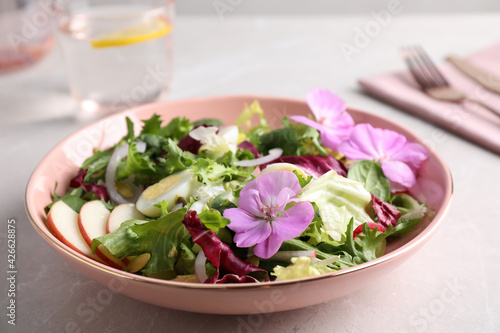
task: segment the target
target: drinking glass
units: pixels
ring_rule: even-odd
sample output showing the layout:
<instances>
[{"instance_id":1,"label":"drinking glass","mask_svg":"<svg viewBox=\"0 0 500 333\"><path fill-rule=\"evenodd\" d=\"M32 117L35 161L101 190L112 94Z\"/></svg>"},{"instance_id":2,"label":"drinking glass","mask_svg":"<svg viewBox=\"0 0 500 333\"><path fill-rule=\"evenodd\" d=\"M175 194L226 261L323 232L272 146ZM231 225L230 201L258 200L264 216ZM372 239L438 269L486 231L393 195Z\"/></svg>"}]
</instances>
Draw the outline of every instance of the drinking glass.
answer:
<instances>
[{"instance_id":1,"label":"drinking glass","mask_svg":"<svg viewBox=\"0 0 500 333\"><path fill-rule=\"evenodd\" d=\"M46 0L0 0L0 73L4 73L19 69L24 68L37 62L41 59L52 49L53 43L51 24L53 13L50 1Z\"/></svg>"},{"instance_id":2,"label":"drinking glass","mask_svg":"<svg viewBox=\"0 0 500 333\"><path fill-rule=\"evenodd\" d=\"M172 27L174 12L174 1L168 0L55 0L57 14L56 25L56 35L65 65L70 91L85 113L102 115L154 101L167 92L171 79Z\"/></svg>"}]
</instances>

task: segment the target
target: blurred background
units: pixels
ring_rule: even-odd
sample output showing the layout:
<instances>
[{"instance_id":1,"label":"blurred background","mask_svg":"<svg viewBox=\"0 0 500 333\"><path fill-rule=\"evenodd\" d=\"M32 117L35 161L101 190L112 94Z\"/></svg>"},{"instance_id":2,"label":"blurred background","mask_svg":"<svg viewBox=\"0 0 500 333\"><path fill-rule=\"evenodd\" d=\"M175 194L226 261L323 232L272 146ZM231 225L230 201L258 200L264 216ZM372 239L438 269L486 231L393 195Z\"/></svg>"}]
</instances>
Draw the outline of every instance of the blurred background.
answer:
<instances>
[{"instance_id":1,"label":"blurred background","mask_svg":"<svg viewBox=\"0 0 500 333\"><path fill-rule=\"evenodd\" d=\"M179 15L208 15L216 13L221 10L234 13L235 15L276 14L280 15L327 14L357 14L368 13L372 10L377 10L385 7L388 3L393 2L405 3L405 13L463 13L496 11L500 10L500 1L496 0L479 0L475 1L465 0L442 0L436 1L432 0L402 1L374 0L340 1L311 0L307 1L293 0L277 0L273 1L259 0L248 1L246 0L215 0L209 1L184 0L176 2L177 10Z\"/></svg>"}]
</instances>

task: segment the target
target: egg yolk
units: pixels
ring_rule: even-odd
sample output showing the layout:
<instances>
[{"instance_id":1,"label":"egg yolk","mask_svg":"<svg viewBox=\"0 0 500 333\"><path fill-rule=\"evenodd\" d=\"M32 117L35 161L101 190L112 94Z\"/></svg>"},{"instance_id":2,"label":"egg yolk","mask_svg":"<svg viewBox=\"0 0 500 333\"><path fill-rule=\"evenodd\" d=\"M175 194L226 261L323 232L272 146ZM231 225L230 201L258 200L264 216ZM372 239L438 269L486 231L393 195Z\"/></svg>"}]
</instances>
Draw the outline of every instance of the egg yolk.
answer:
<instances>
[{"instance_id":1,"label":"egg yolk","mask_svg":"<svg viewBox=\"0 0 500 333\"><path fill-rule=\"evenodd\" d=\"M156 198L162 194L170 190L174 185L178 183L180 177L177 175L172 175L168 177L163 179L159 182L149 187L144 191L142 195L145 200L152 200Z\"/></svg>"}]
</instances>

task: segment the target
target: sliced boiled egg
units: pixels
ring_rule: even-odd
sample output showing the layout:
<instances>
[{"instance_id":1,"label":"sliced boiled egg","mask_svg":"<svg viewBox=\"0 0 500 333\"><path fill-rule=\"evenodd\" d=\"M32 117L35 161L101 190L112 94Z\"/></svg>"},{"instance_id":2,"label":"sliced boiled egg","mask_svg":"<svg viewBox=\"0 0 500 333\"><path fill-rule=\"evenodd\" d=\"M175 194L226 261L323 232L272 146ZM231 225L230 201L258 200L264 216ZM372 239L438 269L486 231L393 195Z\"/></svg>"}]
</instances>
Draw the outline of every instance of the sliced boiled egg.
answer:
<instances>
[{"instance_id":1,"label":"sliced boiled egg","mask_svg":"<svg viewBox=\"0 0 500 333\"><path fill-rule=\"evenodd\" d=\"M289 163L274 163L266 166L266 168L261 171L260 175L265 174L270 172L281 171L288 171L292 172L295 170L300 175L305 178L308 176L303 169L293 164Z\"/></svg>"},{"instance_id":2,"label":"sliced boiled egg","mask_svg":"<svg viewBox=\"0 0 500 333\"><path fill-rule=\"evenodd\" d=\"M157 183L148 187L140 196L136 203L136 207L140 212L149 217L158 217L161 213L161 209L155 206L155 205L163 201L168 202L167 209L170 211L176 203L178 197L189 198L201 184L190 170L185 170L173 174L163 179Z\"/></svg>"}]
</instances>

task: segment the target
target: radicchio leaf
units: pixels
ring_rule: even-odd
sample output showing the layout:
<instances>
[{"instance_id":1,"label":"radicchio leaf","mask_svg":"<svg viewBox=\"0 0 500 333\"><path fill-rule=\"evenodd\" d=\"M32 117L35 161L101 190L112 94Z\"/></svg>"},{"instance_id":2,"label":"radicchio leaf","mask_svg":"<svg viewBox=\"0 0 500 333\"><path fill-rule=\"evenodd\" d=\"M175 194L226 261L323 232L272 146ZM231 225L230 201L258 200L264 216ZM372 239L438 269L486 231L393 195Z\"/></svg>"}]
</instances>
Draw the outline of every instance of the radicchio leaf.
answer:
<instances>
[{"instance_id":1,"label":"radicchio leaf","mask_svg":"<svg viewBox=\"0 0 500 333\"><path fill-rule=\"evenodd\" d=\"M70 187L75 188L77 188L81 186L88 170L89 169L80 169L78 173L70 182Z\"/></svg>"},{"instance_id":2,"label":"radicchio leaf","mask_svg":"<svg viewBox=\"0 0 500 333\"><path fill-rule=\"evenodd\" d=\"M341 161L337 160L334 156L330 155L325 156L317 155L303 155L301 156L282 156L274 160L273 163L288 163L296 165L302 168L306 173L310 175L314 178L317 178L329 171L333 170L343 177L347 177L347 173L348 169ZM265 168L267 164L261 166L261 168Z\"/></svg>"},{"instance_id":3,"label":"radicchio leaf","mask_svg":"<svg viewBox=\"0 0 500 333\"><path fill-rule=\"evenodd\" d=\"M178 144L179 148L183 150L183 151L187 151L197 155L202 145L201 141L196 139L195 139L188 134L179 140ZM205 124L200 124L202 125L194 126L193 130L201 126L202 127L210 127L209 125Z\"/></svg>"},{"instance_id":4,"label":"radicchio leaf","mask_svg":"<svg viewBox=\"0 0 500 333\"><path fill-rule=\"evenodd\" d=\"M106 202L110 201L107 193L105 185L100 185L96 183L86 184L83 183L85 177L88 169L80 169L78 173L70 182L70 187L75 188L82 187L85 192L93 192L97 199L102 199Z\"/></svg>"},{"instance_id":5,"label":"radicchio leaf","mask_svg":"<svg viewBox=\"0 0 500 333\"><path fill-rule=\"evenodd\" d=\"M178 144L179 148L183 150L183 151L187 151L197 155L202 145L200 141L193 138L188 134L181 139L180 140Z\"/></svg>"},{"instance_id":6,"label":"radicchio leaf","mask_svg":"<svg viewBox=\"0 0 500 333\"><path fill-rule=\"evenodd\" d=\"M215 284L219 283L234 282L240 283L262 281L270 281L266 271L242 260L233 253L229 246L221 241L212 230L207 229L199 219L196 211L189 211L185 216L182 222L190 233L194 242L202 248L207 258L217 270L215 274L208 278L205 282ZM221 272L227 273L219 279Z\"/></svg>"},{"instance_id":7,"label":"radicchio leaf","mask_svg":"<svg viewBox=\"0 0 500 333\"><path fill-rule=\"evenodd\" d=\"M92 192L95 194L97 199L101 199L107 202L110 200L106 190L106 187L103 185L99 185L95 183L90 184L92 185L82 184L82 186L86 192Z\"/></svg>"},{"instance_id":8,"label":"radicchio leaf","mask_svg":"<svg viewBox=\"0 0 500 333\"><path fill-rule=\"evenodd\" d=\"M382 200L375 196L376 195L371 194L372 198L374 211L378 218L378 223L384 226L384 227L388 227L389 225L396 226L399 218L402 214L396 207Z\"/></svg>"},{"instance_id":9,"label":"radicchio leaf","mask_svg":"<svg viewBox=\"0 0 500 333\"><path fill-rule=\"evenodd\" d=\"M260 155L258 151L258 150L254 144L248 141L244 141L239 144L238 143L238 148L249 151L254 155L254 158L258 158Z\"/></svg>"}]
</instances>

